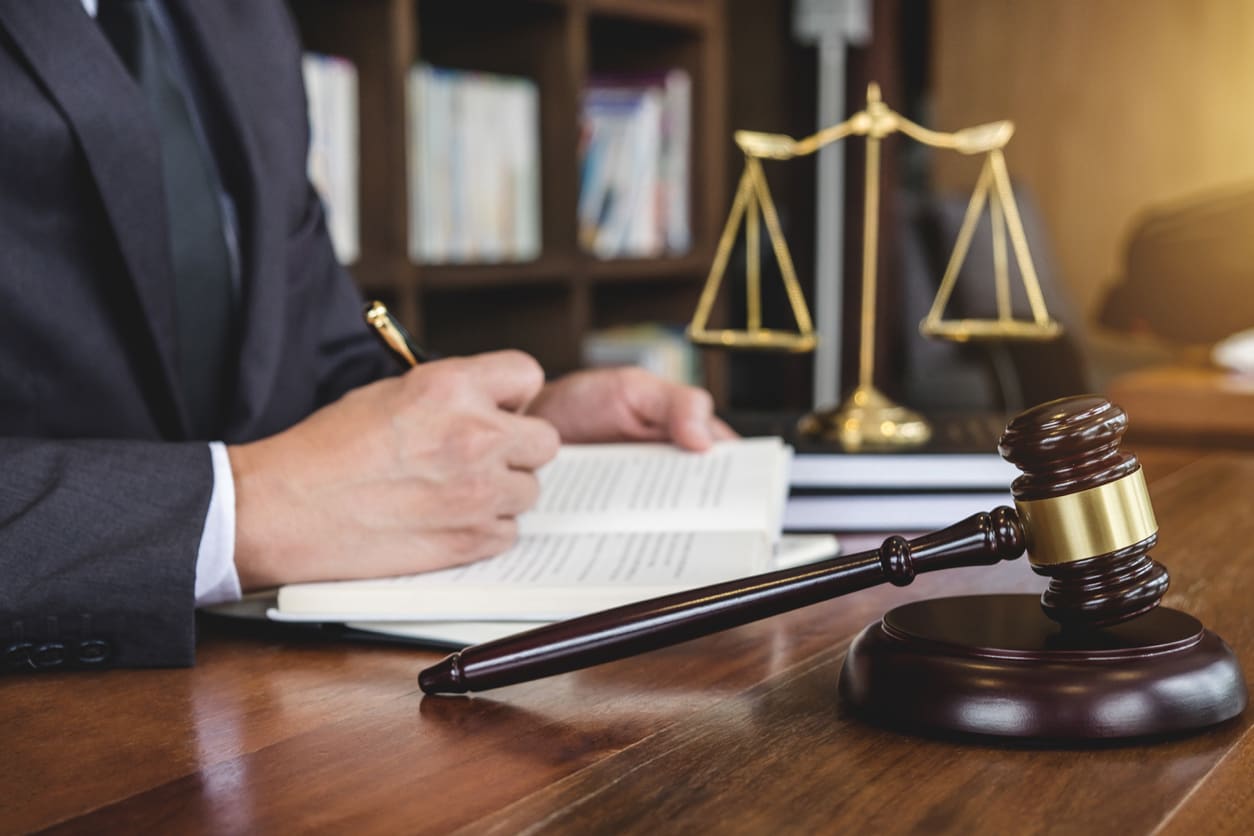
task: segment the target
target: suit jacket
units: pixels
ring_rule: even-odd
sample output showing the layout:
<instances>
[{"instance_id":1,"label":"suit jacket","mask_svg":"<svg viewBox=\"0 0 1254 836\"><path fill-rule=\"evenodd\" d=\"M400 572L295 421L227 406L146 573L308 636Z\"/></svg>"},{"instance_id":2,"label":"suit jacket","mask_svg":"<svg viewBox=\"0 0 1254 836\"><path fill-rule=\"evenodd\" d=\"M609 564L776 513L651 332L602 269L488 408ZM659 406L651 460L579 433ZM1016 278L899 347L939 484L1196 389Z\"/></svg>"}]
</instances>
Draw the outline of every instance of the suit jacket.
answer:
<instances>
[{"instance_id":1,"label":"suit jacket","mask_svg":"<svg viewBox=\"0 0 1254 836\"><path fill-rule=\"evenodd\" d=\"M0 668L190 664L194 657L194 564L212 488L211 460L204 441L191 439L176 377L178 342L158 140L142 94L79 0L0 0L0 654ZM242 337L224 441L241 442L280 432L351 388L383 374L390 366L360 321L361 300L331 250L322 209L305 176L308 132L297 35L281 0L169 0L167 6L204 88L202 105L224 183L238 203L242 261Z\"/></svg>"}]
</instances>

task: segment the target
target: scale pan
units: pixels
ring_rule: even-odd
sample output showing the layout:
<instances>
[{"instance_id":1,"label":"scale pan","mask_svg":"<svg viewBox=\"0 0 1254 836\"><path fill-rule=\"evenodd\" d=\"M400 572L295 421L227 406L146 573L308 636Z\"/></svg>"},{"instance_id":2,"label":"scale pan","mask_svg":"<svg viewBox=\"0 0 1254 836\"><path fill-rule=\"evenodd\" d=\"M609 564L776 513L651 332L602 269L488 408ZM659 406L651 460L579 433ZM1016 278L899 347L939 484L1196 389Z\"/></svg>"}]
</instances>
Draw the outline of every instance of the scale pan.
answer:
<instances>
[{"instance_id":1,"label":"scale pan","mask_svg":"<svg viewBox=\"0 0 1254 836\"><path fill-rule=\"evenodd\" d=\"M1063 331L1062 325L1053 319L1042 322L1005 319L962 319L956 320L922 321L918 331L924 336L958 342L997 341L1043 341L1057 338Z\"/></svg>"},{"instance_id":2,"label":"scale pan","mask_svg":"<svg viewBox=\"0 0 1254 836\"><path fill-rule=\"evenodd\" d=\"M816 334L763 329L753 331L741 330L700 330L689 328L688 337L691 342L703 346L733 349L749 349L775 351L790 353L803 353L812 351L817 343Z\"/></svg>"}]
</instances>

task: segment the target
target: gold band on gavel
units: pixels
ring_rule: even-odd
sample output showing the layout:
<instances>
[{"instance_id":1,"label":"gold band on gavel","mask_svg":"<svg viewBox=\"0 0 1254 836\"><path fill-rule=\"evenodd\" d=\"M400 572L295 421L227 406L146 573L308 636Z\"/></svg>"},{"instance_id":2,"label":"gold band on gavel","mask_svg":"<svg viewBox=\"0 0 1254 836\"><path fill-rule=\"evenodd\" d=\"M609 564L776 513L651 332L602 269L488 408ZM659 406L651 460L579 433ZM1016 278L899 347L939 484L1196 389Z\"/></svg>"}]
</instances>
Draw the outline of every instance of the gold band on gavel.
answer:
<instances>
[{"instance_id":1,"label":"gold band on gavel","mask_svg":"<svg viewBox=\"0 0 1254 836\"><path fill-rule=\"evenodd\" d=\"M1138 470L1112 482L1073 494L1044 499L1015 502L1024 529L1029 560L1033 565L1050 565L1079 561L1116 551L1144 540L1158 531L1142 470Z\"/></svg>"}]
</instances>

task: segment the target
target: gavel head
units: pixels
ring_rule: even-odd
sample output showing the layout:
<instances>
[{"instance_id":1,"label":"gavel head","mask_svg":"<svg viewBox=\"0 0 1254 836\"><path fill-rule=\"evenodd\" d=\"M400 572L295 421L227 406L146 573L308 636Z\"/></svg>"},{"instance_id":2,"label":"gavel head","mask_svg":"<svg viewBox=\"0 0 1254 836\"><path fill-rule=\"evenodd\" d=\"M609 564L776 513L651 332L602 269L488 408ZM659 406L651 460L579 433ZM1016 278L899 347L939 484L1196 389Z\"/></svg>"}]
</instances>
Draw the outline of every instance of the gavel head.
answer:
<instances>
[{"instance_id":1,"label":"gavel head","mask_svg":"<svg viewBox=\"0 0 1254 836\"><path fill-rule=\"evenodd\" d=\"M1147 554L1157 541L1157 527L1140 465L1135 456L1119 449L1127 424L1126 412L1102 398L1088 395L1051 401L1019 414L1011 421L1000 440L999 453L1023 472L1011 485L1033 570L1052 579L1041 601L1046 615L1067 627L1097 627L1119 622L1150 610L1159 603L1168 586L1168 572Z\"/></svg>"}]
</instances>

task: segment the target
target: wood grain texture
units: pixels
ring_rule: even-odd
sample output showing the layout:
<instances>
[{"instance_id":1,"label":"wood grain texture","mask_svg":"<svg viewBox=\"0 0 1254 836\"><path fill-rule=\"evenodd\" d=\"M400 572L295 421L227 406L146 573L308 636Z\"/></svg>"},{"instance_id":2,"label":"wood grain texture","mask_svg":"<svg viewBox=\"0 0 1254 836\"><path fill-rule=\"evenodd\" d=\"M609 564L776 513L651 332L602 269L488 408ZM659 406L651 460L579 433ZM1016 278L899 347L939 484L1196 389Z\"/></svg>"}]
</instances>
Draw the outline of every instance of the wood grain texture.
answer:
<instances>
[{"instance_id":1,"label":"wood grain texture","mask_svg":"<svg viewBox=\"0 0 1254 836\"><path fill-rule=\"evenodd\" d=\"M1220 444L1249 448L1254 447L1254 377L1209 367L1168 366L1142 369L1116 377L1110 383L1110 396L1137 417L1135 430L1144 436L1179 439L1185 442Z\"/></svg>"},{"instance_id":2,"label":"wood grain texture","mask_svg":"<svg viewBox=\"0 0 1254 836\"><path fill-rule=\"evenodd\" d=\"M1043 582L1021 562L920 576L911 586L878 588L632 659L495 692L490 698L420 698L413 676L443 654L394 648L206 634L197 668L0 679L0 722L6 745L0 761L0 833L53 828L62 832L469 832L815 832L1148 832L1166 820L1167 832L1241 830L1251 810L1249 716L1202 735L1155 744L1075 752L1008 748L902 736L852 721L835 701L836 676L849 638L892 606L911 600L960 593L1040 591ZM1247 670L1254 666L1254 621L1248 606L1254 521L1245 511L1254 459L1213 458L1176 469L1150 485L1163 534L1154 554L1173 571L1166 604L1191 612L1233 645ZM1153 480L1155 458L1138 450Z\"/></svg>"},{"instance_id":3,"label":"wood grain texture","mask_svg":"<svg viewBox=\"0 0 1254 836\"><path fill-rule=\"evenodd\" d=\"M1156 444L1151 447L1145 447L1133 439L1128 445L1129 449L1138 455L1147 480L1151 484L1164 479L1169 475L1188 466L1211 453L1179 444L1165 446Z\"/></svg>"},{"instance_id":4,"label":"wood grain texture","mask_svg":"<svg viewBox=\"0 0 1254 836\"><path fill-rule=\"evenodd\" d=\"M1212 771L1207 780L1199 782L1194 791L1184 799L1168 817L1163 828L1158 832L1165 835L1178 834L1189 836L1201 833L1248 832L1254 819L1254 757L1254 734L1247 723L1241 740Z\"/></svg>"}]
</instances>

